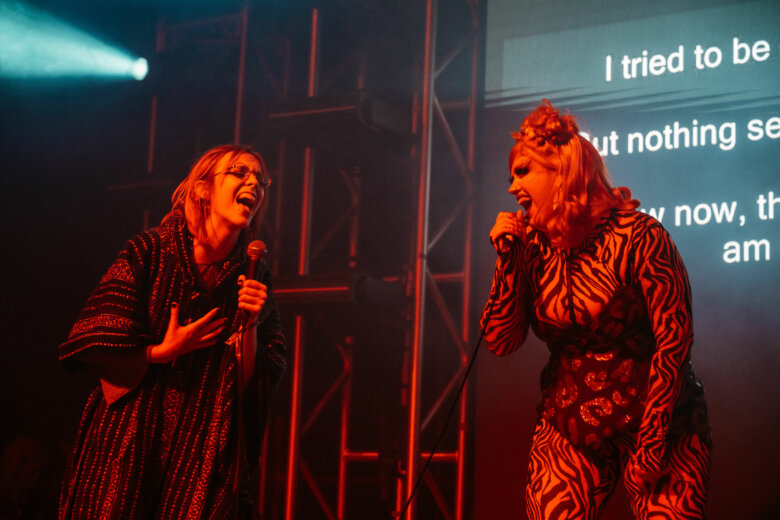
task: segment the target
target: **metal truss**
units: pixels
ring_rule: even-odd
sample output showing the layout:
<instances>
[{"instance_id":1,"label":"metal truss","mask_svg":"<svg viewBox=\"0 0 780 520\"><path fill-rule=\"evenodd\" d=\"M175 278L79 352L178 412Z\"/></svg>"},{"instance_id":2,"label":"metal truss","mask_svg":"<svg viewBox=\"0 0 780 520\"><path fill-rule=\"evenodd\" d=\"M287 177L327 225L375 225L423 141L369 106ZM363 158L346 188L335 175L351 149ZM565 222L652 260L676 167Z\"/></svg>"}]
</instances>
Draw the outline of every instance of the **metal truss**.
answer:
<instances>
[{"instance_id":1,"label":"metal truss","mask_svg":"<svg viewBox=\"0 0 780 520\"><path fill-rule=\"evenodd\" d=\"M349 448L350 414L352 393L354 338L349 334L329 342L331 351L339 359L339 370L319 375L320 379L330 378L330 382L308 411L303 407L305 361L309 335L306 312L295 313L291 353L292 357L289 418L285 477L283 518L288 519L296 518L300 496L300 477L314 497L321 513L328 519L346 518L348 466L352 462L378 460L378 451L356 451ZM338 214L330 215L330 223L315 238L312 223L316 197L332 195L315 190L315 178L318 150L315 145L305 144L303 151L300 207L301 212L297 264L297 279L281 284L275 293L280 302L303 303L310 307L348 302L354 295L354 276L312 276L312 266L323 251L332 246L333 237L344 232L348 235L345 270L354 269L358 252L359 215L361 203L360 172L357 166L351 171L339 170L340 186L332 182L327 184L329 190L342 189L348 193L349 204ZM317 100L321 91L321 22L319 9L312 8L309 39L306 99L292 106L284 105L270 111L269 120L276 122L290 120L304 125L313 118L343 113L358 113L361 101L356 98L336 104ZM318 422L331 420L338 423L337 491L334 498L321 483L322 476L311 467L302 448L303 441ZM335 73L343 73L349 63L359 62L353 55L346 57ZM328 415L329 405L335 402L338 406L337 416ZM279 172L280 176L287 177L287 172Z\"/></svg>"},{"instance_id":2,"label":"metal truss","mask_svg":"<svg viewBox=\"0 0 780 520\"><path fill-rule=\"evenodd\" d=\"M414 314L411 362L408 431L404 493L405 502L410 501L419 475L421 458L431 455L423 449L421 439L423 433L431 428L433 418L442 412L464 376L469 358L467 346L470 336L469 324L474 201L475 143L478 86L477 82L479 62L480 8L478 0L466 0L469 29L442 54L438 49L437 21L439 14L436 0L426 0L424 68L420 113L420 139L418 201L414 285ZM457 403L457 439L452 449L436 454L431 461L455 466L455 491L448 499L431 471L424 474L424 482L444 518L463 519L465 468L468 426L468 391L466 386ZM424 374L441 368L422 367L424 355L431 342L425 326L437 318L444 321L450 339L442 342L451 345L459 364L442 389L438 390L433 404L423 411L422 403ZM469 60L470 82L466 98L452 103L442 102L436 88L446 85L445 70L463 54ZM435 250L445 239L462 245L462 261L459 271L435 272L430 259ZM435 197L439 186L453 182L463 187L461 197L448 203L449 209L434 223L431 217L431 197ZM434 152L434 142L443 141L452 161L457 165L456 174ZM460 305L455 309L442 293L443 284L455 285L459 293ZM414 498L404 516L410 520L417 516ZM463 220L459 233L448 235L457 219ZM456 133L456 124L459 130L466 128L465 135ZM433 305L427 302L429 295Z\"/></svg>"},{"instance_id":3,"label":"metal truss","mask_svg":"<svg viewBox=\"0 0 780 520\"><path fill-rule=\"evenodd\" d=\"M197 42L213 44L230 44L238 46L237 89L234 122L233 143L238 144L241 139L241 131L244 83L248 35L249 9L246 7L236 13L225 14L205 19L193 20L176 23L167 23L162 18L158 23L155 50L158 55L179 46ZM154 169L155 163L155 149L157 133L157 119L159 107L159 97L155 92L152 96L150 119L150 134L148 151L147 172L151 173Z\"/></svg>"},{"instance_id":4,"label":"metal truss","mask_svg":"<svg viewBox=\"0 0 780 520\"><path fill-rule=\"evenodd\" d=\"M419 477L426 487L403 515L408 520L437 509L436 517L463 519L469 425L469 394L465 390L457 400L457 433L432 460L432 468L421 477L421 461L430 455L433 433L438 430L466 369L468 358L473 213L481 10L479 0L460 0L456 17L465 30L437 32L438 2L427 0L414 6L425 9L419 75L408 132L412 135L410 183L414 210L407 264L378 282L395 283L406 295L406 341L398 375L399 406L404 408L407 422L394 463L394 517L399 517ZM327 373L318 373L319 392L313 400L306 392L311 385L304 378L312 334L312 310L355 301L363 201L362 172L357 159L352 166L320 171L327 150L283 132L263 135L265 147L272 141L276 155L272 203L264 225L269 241L277 302L293 324L288 330L291 364L288 368L289 408L273 413L288 422L283 432L268 432L260 463L258 514L287 519L308 515L314 506L309 498L304 510L301 501L303 484L321 516L330 519L350 518L350 473L359 465L378 465L389 456L381 448L357 449L352 444L353 383L360 366L355 363L356 338L349 330L329 340L326 354L335 360ZM310 8L306 62L305 89L294 96L293 38L287 35L272 57L251 37L249 8L237 13L206 19L158 26L157 47L158 54L195 40L201 43L229 44L237 56L235 107L232 138L236 143L246 139L241 128L252 129L254 122L246 118L246 104L258 95L267 97L266 124L308 128L313 120L347 115L366 124L367 107L382 112L381 102L364 92L365 54L359 47L323 68L322 11ZM321 448L337 450L334 467L326 471L305 455L304 442L317 443L315 431L321 423L337 426L337 444ZM158 142L159 96L152 96L147 171L154 172L160 153ZM334 189L346 194L344 207L328 216L327 225L315 220L313 212L319 198L332 196ZM338 243L342 248L343 268L323 273L319 260ZM343 88L338 77L354 73L353 90L346 95L322 96ZM261 71L263 93L247 86L248 69ZM446 367L423 363L427 352L450 357ZM457 189L457 197L438 196L442 186ZM321 189L323 176L328 176L327 193ZM272 463L283 452L284 463ZM464 90L463 69L469 76ZM284 240L295 235L295 244ZM461 68L450 74L454 63ZM294 263L294 272L284 273Z\"/></svg>"}]
</instances>

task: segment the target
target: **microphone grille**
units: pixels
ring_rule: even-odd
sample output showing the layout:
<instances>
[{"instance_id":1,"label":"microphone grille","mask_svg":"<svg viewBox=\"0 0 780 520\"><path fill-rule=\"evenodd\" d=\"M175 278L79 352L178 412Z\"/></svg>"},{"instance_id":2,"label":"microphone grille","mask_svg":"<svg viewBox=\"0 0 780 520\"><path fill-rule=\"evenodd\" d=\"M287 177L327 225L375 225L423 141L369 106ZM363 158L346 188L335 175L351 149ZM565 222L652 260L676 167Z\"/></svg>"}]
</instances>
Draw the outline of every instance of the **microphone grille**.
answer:
<instances>
[{"instance_id":1,"label":"microphone grille","mask_svg":"<svg viewBox=\"0 0 780 520\"><path fill-rule=\"evenodd\" d=\"M254 240L248 245L247 250L247 256L253 260L257 260L263 257L267 251L266 245L263 241L259 240Z\"/></svg>"}]
</instances>

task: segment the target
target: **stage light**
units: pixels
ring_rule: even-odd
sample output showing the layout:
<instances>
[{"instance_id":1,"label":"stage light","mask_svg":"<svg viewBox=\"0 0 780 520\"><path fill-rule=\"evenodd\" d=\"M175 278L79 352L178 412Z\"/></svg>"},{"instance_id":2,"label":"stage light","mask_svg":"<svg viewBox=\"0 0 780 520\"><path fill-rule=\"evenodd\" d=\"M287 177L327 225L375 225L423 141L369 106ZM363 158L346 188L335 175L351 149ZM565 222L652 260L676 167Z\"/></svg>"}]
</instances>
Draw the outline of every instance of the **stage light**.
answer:
<instances>
[{"instance_id":1,"label":"stage light","mask_svg":"<svg viewBox=\"0 0 780 520\"><path fill-rule=\"evenodd\" d=\"M132 69L132 76L137 80L143 80L146 76L148 72L148 61L144 58L139 58L134 61Z\"/></svg>"},{"instance_id":2,"label":"stage light","mask_svg":"<svg viewBox=\"0 0 780 520\"><path fill-rule=\"evenodd\" d=\"M142 80L148 72L148 65L145 59L134 56L123 50L112 46L46 13L19 2L0 2L0 77L12 78L98 77Z\"/></svg>"}]
</instances>

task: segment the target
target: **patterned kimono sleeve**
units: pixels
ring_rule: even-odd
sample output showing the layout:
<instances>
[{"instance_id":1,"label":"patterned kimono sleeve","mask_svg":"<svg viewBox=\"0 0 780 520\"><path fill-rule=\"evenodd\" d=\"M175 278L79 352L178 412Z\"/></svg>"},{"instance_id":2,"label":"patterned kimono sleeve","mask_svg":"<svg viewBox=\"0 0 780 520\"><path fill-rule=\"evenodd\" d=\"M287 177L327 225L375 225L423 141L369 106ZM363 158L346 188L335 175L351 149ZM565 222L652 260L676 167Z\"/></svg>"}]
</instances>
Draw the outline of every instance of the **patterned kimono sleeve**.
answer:
<instances>
[{"instance_id":1,"label":"patterned kimono sleeve","mask_svg":"<svg viewBox=\"0 0 780 520\"><path fill-rule=\"evenodd\" d=\"M530 299L527 278L524 270L525 264L524 254L526 249L521 240L516 240L507 252L500 254L497 260L489 299L484 308L480 322L489 349L495 354L501 356L509 354L518 349L526 339L530 322Z\"/></svg>"},{"instance_id":2,"label":"patterned kimono sleeve","mask_svg":"<svg viewBox=\"0 0 780 520\"><path fill-rule=\"evenodd\" d=\"M636 461L646 470L653 472L661 471L665 465L666 440L672 413L687 373L693 337L690 288L686 269L668 233L659 223L655 222L646 227L640 224L635 232L633 279L641 286L656 341L656 348L651 360L647 395L643 417L638 431Z\"/></svg>"},{"instance_id":3,"label":"patterned kimono sleeve","mask_svg":"<svg viewBox=\"0 0 780 520\"><path fill-rule=\"evenodd\" d=\"M59 359L69 368L89 367L95 370L100 379L105 399L109 405L136 387L144 377L148 367L144 348L152 342L146 332L146 303L142 299L143 261L143 241L131 240L119 254L89 297L71 330L67 341L59 345Z\"/></svg>"}]
</instances>

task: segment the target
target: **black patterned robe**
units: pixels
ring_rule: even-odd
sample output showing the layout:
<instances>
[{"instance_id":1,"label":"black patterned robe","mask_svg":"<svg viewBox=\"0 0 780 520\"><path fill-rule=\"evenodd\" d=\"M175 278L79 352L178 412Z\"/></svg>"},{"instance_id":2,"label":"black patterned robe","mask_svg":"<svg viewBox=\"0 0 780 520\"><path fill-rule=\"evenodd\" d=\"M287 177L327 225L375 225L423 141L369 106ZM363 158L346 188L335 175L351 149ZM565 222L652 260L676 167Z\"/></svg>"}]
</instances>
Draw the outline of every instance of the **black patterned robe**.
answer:
<instances>
[{"instance_id":1,"label":"black patterned robe","mask_svg":"<svg viewBox=\"0 0 780 520\"><path fill-rule=\"evenodd\" d=\"M63 484L59 517L63 519L197 518L208 519L234 518L236 503L237 420L235 352L224 342L238 326L237 279L244 272L246 260L240 247L222 264L209 291L200 280L193 259L192 238L182 220L174 220L129 240L87 301L66 342L59 346L59 357L69 368L90 364L102 382L89 396L77 433L74 453ZM269 297L260 316L255 373L242 397L243 426L241 482L242 510L247 508L247 476L259 454L268 408L287 361L279 316L272 297L270 272L263 261L258 279L269 287ZM161 343L168 326L171 304L179 303L181 324L195 320L217 306L227 322L219 342L214 346L194 351L166 364L148 364L144 352L148 345Z\"/></svg>"}]
</instances>

